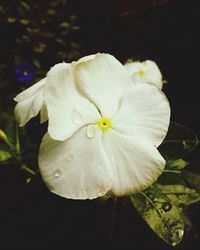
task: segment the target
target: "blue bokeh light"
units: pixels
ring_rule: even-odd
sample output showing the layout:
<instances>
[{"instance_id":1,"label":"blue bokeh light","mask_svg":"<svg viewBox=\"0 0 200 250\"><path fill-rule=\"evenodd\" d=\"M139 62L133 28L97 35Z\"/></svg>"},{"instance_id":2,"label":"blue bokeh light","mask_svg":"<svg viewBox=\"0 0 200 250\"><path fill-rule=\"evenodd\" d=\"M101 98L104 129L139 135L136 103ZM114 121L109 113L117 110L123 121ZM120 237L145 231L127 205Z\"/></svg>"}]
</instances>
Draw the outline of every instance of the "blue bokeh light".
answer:
<instances>
[{"instance_id":1,"label":"blue bokeh light","mask_svg":"<svg viewBox=\"0 0 200 250\"><path fill-rule=\"evenodd\" d=\"M18 81L21 82L27 82L31 81L34 77L35 73L35 69L34 68L30 63L25 62L21 64L16 67L15 70L16 76Z\"/></svg>"}]
</instances>

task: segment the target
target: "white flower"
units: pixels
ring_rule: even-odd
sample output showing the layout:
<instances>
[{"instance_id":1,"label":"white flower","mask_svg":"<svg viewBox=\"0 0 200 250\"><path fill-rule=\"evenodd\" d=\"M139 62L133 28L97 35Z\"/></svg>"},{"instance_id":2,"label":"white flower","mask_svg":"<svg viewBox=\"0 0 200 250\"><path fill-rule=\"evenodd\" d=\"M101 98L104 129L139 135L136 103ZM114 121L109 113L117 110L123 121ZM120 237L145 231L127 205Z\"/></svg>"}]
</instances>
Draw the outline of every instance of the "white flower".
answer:
<instances>
[{"instance_id":1,"label":"white flower","mask_svg":"<svg viewBox=\"0 0 200 250\"><path fill-rule=\"evenodd\" d=\"M162 89L163 84L162 77L161 73L158 67L155 62L148 60L147 60L143 62L138 62L138 61L130 63L126 63L124 66L127 70L133 81L133 82L142 83L147 83L154 84L160 89Z\"/></svg>"},{"instance_id":2,"label":"white flower","mask_svg":"<svg viewBox=\"0 0 200 250\"><path fill-rule=\"evenodd\" d=\"M165 161L156 148L163 141L168 129L170 114L169 104L163 93L156 86L149 84L131 84L131 79L123 65L112 56L107 54L98 54L92 59L75 65L73 70L58 71L58 75L54 74L48 85L48 95L45 95L49 119L48 133L44 136L40 147L39 162L40 171L43 179L51 191L63 197L75 199L93 199L108 193L118 196L132 194L143 190L155 181L162 172L165 165Z\"/></svg>"},{"instance_id":3,"label":"white flower","mask_svg":"<svg viewBox=\"0 0 200 250\"><path fill-rule=\"evenodd\" d=\"M44 97L44 92L46 96L47 94L48 96L48 88L46 88L50 81L51 83L53 79L53 74L56 74L55 78L60 75L59 71L72 70L74 64L75 65L81 63L88 60L92 59L96 55L89 55L91 56L86 56L80 59L76 62L72 62L71 64L63 62L55 65L51 68L47 74L47 76L32 86L22 92L15 97L14 99L17 103L16 107L15 108L15 116L18 122L21 127L25 125L31 118L37 116L40 111L40 119L41 123L45 122L48 118L47 109L48 102L47 104ZM56 81L52 83L57 85Z\"/></svg>"}]
</instances>

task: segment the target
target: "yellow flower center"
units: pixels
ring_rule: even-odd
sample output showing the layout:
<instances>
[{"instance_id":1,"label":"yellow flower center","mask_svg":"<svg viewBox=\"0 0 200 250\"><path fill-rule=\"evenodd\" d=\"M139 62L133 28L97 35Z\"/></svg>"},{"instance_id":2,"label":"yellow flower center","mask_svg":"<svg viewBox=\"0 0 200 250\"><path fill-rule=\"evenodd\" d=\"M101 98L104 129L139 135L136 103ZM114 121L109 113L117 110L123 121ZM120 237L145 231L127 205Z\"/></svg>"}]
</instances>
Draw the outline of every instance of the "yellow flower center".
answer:
<instances>
[{"instance_id":1,"label":"yellow flower center","mask_svg":"<svg viewBox=\"0 0 200 250\"><path fill-rule=\"evenodd\" d=\"M143 77L145 72L144 73L144 69L143 71L142 69L138 71L137 74L141 76L142 77Z\"/></svg>"},{"instance_id":2,"label":"yellow flower center","mask_svg":"<svg viewBox=\"0 0 200 250\"><path fill-rule=\"evenodd\" d=\"M97 122L98 125L101 130L105 131L112 127L112 123L111 120L106 117L101 117L103 118L100 118Z\"/></svg>"}]
</instances>

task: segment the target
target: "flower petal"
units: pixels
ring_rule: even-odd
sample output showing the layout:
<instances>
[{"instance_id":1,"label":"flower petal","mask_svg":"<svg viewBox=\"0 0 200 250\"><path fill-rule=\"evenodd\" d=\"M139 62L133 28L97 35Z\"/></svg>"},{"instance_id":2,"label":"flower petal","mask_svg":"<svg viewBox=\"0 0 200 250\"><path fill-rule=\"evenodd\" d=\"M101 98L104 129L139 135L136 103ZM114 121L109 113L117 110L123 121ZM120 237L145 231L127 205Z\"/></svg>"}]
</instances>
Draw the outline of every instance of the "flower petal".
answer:
<instances>
[{"instance_id":1,"label":"flower petal","mask_svg":"<svg viewBox=\"0 0 200 250\"><path fill-rule=\"evenodd\" d=\"M97 54L94 59L78 64L75 69L75 74L78 88L82 91L86 97L94 103L101 112L102 116L106 116L111 117L115 114L118 108L121 97L125 88L129 86L131 81L129 76L128 76L127 72L121 63L114 57L108 54Z\"/></svg>"},{"instance_id":2,"label":"flower petal","mask_svg":"<svg viewBox=\"0 0 200 250\"><path fill-rule=\"evenodd\" d=\"M38 82L30 87L26 89L15 97L14 100L17 102L19 102L32 97L32 96L41 91L41 89L43 89L46 83L46 78L44 78Z\"/></svg>"},{"instance_id":3,"label":"flower petal","mask_svg":"<svg viewBox=\"0 0 200 250\"><path fill-rule=\"evenodd\" d=\"M96 54L89 55L82 57L77 61L73 61L72 64L77 64L88 61L95 58L97 54L98 55L100 53L96 53Z\"/></svg>"},{"instance_id":4,"label":"flower petal","mask_svg":"<svg viewBox=\"0 0 200 250\"><path fill-rule=\"evenodd\" d=\"M47 121L48 119L48 114L47 109L45 104L43 103L42 107L41 105L40 116L40 123L43 123Z\"/></svg>"},{"instance_id":5,"label":"flower petal","mask_svg":"<svg viewBox=\"0 0 200 250\"><path fill-rule=\"evenodd\" d=\"M134 82L141 83L149 83L154 84L160 89L162 89L163 83L162 79L162 75L156 63L150 60L147 60L143 62L138 62L128 63L124 65L124 66L128 72Z\"/></svg>"},{"instance_id":6,"label":"flower petal","mask_svg":"<svg viewBox=\"0 0 200 250\"><path fill-rule=\"evenodd\" d=\"M14 111L16 119L19 124L20 127L24 126L31 118L36 116L40 111L41 108L43 104L43 89L42 87L35 92L37 93L33 93L33 95L28 98L28 94L27 97L27 98L18 102L16 106Z\"/></svg>"},{"instance_id":7,"label":"flower petal","mask_svg":"<svg viewBox=\"0 0 200 250\"><path fill-rule=\"evenodd\" d=\"M67 198L78 199L93 199L103 195L111 188L111 178L109 172L110 171L109 162L103 148L101 140L102 132L94 124L94 137L87 137L87 127L82 128L78 131L68 140L62 142L53 140L52 140L47 133L43 138L40 149L39 160L39 166L42 177L50 190L54 193Z\"/></svg>"},{"instance_id":8,"label":"flower petal","mask_svg":"<svg viewBox=\"0 0 200 250\"><path fill-rule=\"evenodd\" d=\"M128 195L142 191L154 182L162 172L165 165L165 161L159 153L157 149L148 141L142 138L135 136L124 136L112 129L111 131L104 133L103 140L104 147L107 154L110 160L112 167L113 176L112 181L112 187L111 191L114 195L119 196Z\"/></svg>"},{"instance_id":9,"label":"flower petal","mask_svg":"<svg viewBox=\"0 0 200 250\"><path fill-rule=\"evenodd\" d=\"M94 123L99 119L100 115L97 110L95 106L79 93L75 86L74 77L73 67L69 64L65 63L61 63L56 65L48 72L47 77L47 84L45 89L44 98L48 113L49 121L48 131L50 135L53 139L62 141L67 139L77 130L85 125L85 124Z\"/></svg>"},{"instance_id":10,"label":"flower petal","mask_svg":"<svg viewBox=\"0 0 200 250\"><path fill-rule=\"evenodd\" d=\"M119 111L113 119L113 128L119 131L123 134L136 136L137 135L149 141L156 146L160 145L165 137L168 130L169 123L170 119L170 109L169 104L165 96L156 86L148 84L134 84L127 92L123 97Z\"/></svg>"}]
</instances>

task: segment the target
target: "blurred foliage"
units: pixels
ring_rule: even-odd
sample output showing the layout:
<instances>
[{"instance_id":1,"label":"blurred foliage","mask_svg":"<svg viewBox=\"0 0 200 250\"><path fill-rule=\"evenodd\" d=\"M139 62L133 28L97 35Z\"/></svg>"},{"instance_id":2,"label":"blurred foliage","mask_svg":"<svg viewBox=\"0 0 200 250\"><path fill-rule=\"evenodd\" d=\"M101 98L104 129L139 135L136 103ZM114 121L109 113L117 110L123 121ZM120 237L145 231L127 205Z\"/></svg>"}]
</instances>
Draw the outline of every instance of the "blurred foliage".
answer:
<instances>
[{"instance_id":1,"label":"blurred foliage","mask_svg":"<svg viewBox=\"0 0 200 250\"><path fill-rule=\"evenodd\" d=\"M42 2L38 0L36 1L12 1L14 2L1 1L1 15L2 13L1 21L5 26L11 30L16 29L15 33L16 41L16 52L15 57L16 63L19 63L21 59L31 61L37 67L39 67L44 57L46 62L48 59L56 61L70 61L79 55L77 50L79 47L74 40L74 34L79 28L76 21L77 17L73 14L68 1L66 0L53 0L46 2Z\"/></svg>"},{"instance_id":2,"label":"blurred foliage","mask_svg":"<svg viewBox=\"0 0 200 250\"><path fill-rule=\"evenodd\" d=\"M39 142L40 139L36 140L41 135L35 130L39 123L36 118L28 127L18 129L13 115L14 105L13 98L20 92L45 76L50 67L57 63L64 61L69 62L78 58L80 47L76 41L79 29L77 16L74 14L69 1L65 0L50 0L42 3L40 0L32 1L0 1L0 34L1 38L0 55L0 128L8 137L8 141L0 140L0 164L7 164L17 162L24 170L31 169L29 173L37 171L37 157ZM20 150L16 148L18 136L20 141Z\"/></svg>"},{"instance_id":3,"label":"blurred foliage","mask_svg":"<svg viewBox=\"0 0 200 250\"><path fill-rule=\"evenodd\" d=\"M8 113L2 112L0 114L0 122L1 126L0 135L0 165L12 165L14 164L21 169L27 171L29 174L34 175L38 172L37 159L38 150L39 146L39 142L37 140L33 140L27 128L19 128L13 115L9 115ZM31 129L38 125L38 121L36 119L35 124L31 124Z\"/></svg>"},{"instance_id":4,"label":"blurred foliage","mask_svg":"<svg viewBox=\"0 0 200 250\"><path fill-rule=\"evenodd\" d=\"M69 1L65 0L50 0L46 2L42 2L38 0L34 1L0 1L0 34L1 38L0 55L0 92L5 94L0 96L1 110L8 110L11 114L13 107L12 98L23 89L43 78L50 67L57 63L64 61L69 62L78 58L80 47L77 42L77 33L79 29L77 17L73 12Z\"/></svg>"}]
</instances>

